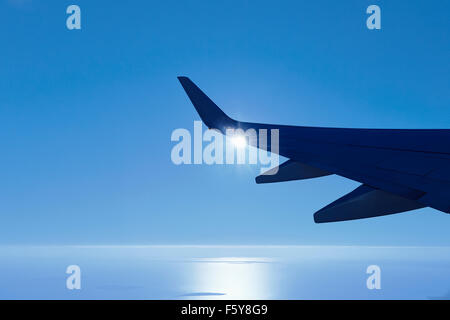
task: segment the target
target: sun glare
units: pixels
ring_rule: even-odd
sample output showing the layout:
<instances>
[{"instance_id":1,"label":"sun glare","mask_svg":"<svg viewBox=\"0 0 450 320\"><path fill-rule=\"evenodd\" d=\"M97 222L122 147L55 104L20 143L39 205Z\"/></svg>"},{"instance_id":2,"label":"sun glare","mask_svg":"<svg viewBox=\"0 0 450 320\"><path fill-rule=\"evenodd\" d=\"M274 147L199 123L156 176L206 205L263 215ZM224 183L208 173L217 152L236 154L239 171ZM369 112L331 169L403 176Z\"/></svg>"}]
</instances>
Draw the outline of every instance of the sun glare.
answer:
<instances>
[{"instance_id":1,"label":"sun glare","mask_svg":"<svg viewBox=\"0 0 450 320\"><path fill-rule=\"evenodd\" d=\"M190 281L188 287L188 291L200 293L198 297L189 296L188 299L213 299L217 300L222 299L270 299L275 290L272 277L273 269L272 260L267 258L249 257L210 257L212 258L193 259L193 269L189 276Z\"/></svg>"},{"instance_id":2,"label":"sun glare","mask_svg":"<svg viewBox=\"0 0 450 320\"><path fill-rule=\"evenodd\" d=\"M244 136L241 135L237 135L233 137L232 136L231 140L234 146L237 148L242 149L240 148L245 148L247 144L246 139Z\"/></svg>"}]
</instances>

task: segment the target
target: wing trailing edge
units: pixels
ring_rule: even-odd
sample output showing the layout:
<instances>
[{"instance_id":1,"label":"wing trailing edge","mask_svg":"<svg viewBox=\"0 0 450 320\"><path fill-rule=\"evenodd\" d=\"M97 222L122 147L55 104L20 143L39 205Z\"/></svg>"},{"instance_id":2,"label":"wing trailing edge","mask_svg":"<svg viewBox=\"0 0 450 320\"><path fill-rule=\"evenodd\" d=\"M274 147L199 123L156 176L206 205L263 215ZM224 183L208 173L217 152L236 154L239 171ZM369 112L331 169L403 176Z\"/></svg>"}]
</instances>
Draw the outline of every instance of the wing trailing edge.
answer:
<instances>
[{"instance_id":1,"label":"wing trailing edge","mask_svg":"<svg viewBox=\"0 0 450 320\"><path fill-rule=\"evenodd\" d=\"M317 223L334 222L368 218L398 213L408 211L425 207L425 206L413 200L405 198L377 189L375 189L367 185L362 185L358 188L315 213L314 220Z\"/></svg>"}]
</instances>

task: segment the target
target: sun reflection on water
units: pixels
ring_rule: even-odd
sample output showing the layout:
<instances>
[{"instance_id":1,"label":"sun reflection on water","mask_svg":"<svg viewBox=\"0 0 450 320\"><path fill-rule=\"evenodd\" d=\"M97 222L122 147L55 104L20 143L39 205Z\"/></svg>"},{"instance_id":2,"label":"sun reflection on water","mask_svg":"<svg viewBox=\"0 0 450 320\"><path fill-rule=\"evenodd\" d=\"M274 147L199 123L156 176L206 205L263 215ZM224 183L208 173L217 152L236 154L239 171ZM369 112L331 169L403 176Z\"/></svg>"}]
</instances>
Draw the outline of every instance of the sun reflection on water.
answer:
<instances>
[{"instance_id":1,"label":"sun reflection on water","mask_svg":"<svg viewBox=\"0 0 450 320\"><path fill-rule=\"evenodd\" d=\"M273 288L272 282L270 277L273 260L265 258L229 257L224 257L220 258L210 258L192 259L193 264L192 283L189 287L190 292L184 295L186 298L191 299L196 297L200 299L268 299L272 296Z\"/></svg>"}]
</instances>

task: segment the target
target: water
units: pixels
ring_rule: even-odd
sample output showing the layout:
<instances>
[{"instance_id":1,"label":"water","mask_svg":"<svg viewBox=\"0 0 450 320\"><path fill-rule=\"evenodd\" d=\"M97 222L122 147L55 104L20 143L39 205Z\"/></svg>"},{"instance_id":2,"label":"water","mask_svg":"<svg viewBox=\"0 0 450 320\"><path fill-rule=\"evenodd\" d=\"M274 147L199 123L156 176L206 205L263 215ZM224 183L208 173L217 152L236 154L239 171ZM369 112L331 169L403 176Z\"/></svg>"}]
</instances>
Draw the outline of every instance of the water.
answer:
<instances>
[{"instance_id":1,"label":"water","mask_svg":"<svg viewBox=\"0 0 450 320\"><path fill-rule=\"evenodd\" d=\"M421 299L450 298L450 247L362 247L340 246L1 246L0 251L0 299L7 299ZM81 269L81 290L67 290L66 285L66 268L70 265L78 265ZM381 269L381 290L368 290L366 286L368 265L378 265Z\"/></svg>"}]
</instances>

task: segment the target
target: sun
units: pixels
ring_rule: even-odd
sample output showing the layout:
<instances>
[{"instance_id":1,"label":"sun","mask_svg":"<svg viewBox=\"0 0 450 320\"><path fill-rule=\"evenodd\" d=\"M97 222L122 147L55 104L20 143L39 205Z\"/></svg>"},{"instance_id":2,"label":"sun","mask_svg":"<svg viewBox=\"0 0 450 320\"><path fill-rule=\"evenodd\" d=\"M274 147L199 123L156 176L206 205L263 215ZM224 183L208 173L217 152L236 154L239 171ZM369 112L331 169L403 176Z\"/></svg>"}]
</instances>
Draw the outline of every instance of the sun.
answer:
<instances>
[{"instance_id":1,"label":"sun","mask_svg":"<svg viewBox=\"0 0 450 320\"><path fill-rule=\"evenodd\" d=\"M239 149L245 148L247 146L247 142L245 137L241 135L236 135L231 138L231 140L234 146Z\"/></svg>"}]
</instances>

